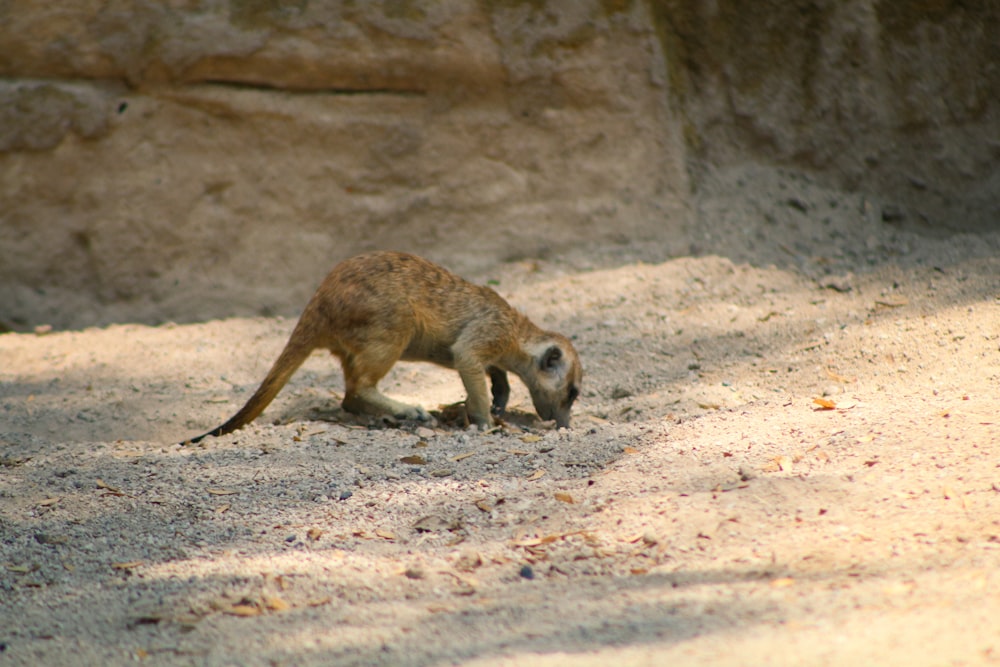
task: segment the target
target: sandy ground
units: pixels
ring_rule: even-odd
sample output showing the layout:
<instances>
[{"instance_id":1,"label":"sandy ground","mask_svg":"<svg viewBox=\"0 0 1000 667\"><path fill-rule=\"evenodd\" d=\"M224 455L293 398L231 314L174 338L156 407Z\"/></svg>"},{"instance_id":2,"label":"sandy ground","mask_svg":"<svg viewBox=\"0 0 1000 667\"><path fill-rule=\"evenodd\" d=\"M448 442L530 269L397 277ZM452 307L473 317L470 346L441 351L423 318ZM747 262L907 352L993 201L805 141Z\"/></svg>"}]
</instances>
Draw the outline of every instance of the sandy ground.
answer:
<instances>
[{"instance_id":1,"label":"sandy ground","mask_svg":"<svg viewBox=\"0 0 1000 667\"><path fill-rule=\"evenodd\" d=\"M589 248L556 259L510 263L482 277L542 325L574 335L588 374L571 430L556 431L532 420L526 392L518 385L508 426L486 434L445 422L429 425L356 419L337 408L343 380L331 358L316 354L259 421L239 433L186 447L174 443L220 423L250 396L295 322L281 319L237 319L184 326L113 325L99 330L0 335L0 665L162 664L167 665L1000 665L1000 424L996 404L1000 365L1000 235L921 236L884 204L822 187L794 174L749 167L712 176L699 200L699 225L654 245ZM383 384L389 394L433 408L464 397L455 374L425 365L400 365Z\"/></svg>"}]
</instances>

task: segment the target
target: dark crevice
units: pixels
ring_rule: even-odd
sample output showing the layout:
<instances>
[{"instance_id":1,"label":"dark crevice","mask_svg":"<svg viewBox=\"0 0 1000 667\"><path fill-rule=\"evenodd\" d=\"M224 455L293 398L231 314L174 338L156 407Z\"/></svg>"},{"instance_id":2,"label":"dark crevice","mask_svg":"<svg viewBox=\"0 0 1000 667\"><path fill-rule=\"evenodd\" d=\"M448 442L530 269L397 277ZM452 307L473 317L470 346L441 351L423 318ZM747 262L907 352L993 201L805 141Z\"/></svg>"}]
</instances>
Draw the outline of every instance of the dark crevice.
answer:
<instances>
[{"instance_id":1,"label":"dark crevice","mask_svg":"<svg viewBox=\"0 0 1000 667\"><path fill-rule=\"evenodd\" d=\"M281 92L304 95L335 95L350 96L373 95L387 95L409 97L426 96L427 90L412 88L329 88L283 87L279 85L268 83L210 79L198 82L207 85L243 90L252 90L268 92Z\"/></svg>"}]
</instances>

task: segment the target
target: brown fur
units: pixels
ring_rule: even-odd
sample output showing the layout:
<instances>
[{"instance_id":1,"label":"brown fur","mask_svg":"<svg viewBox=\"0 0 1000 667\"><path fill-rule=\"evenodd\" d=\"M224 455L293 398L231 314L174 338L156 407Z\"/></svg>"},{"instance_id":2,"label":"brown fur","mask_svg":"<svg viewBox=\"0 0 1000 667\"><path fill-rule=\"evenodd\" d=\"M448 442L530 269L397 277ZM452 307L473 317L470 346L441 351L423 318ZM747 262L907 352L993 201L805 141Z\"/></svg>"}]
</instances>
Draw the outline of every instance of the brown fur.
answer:
<instances>
[{"instance_id":1,"label":"brown fur","mask_svg":"<svg viewBox=\"0 0 1000 667\"><path fill-rule=\"evenodd\" d=\"M228 422L190 441L229 433L245 425L261 414L314 349L326 348L340 359L345 379L344 409L352 413L389 414L400 418L428 420L426 410L390 399L377 390L376 385L398 360L431 362L458 371L467 392L466 408L470 421L485 428L493 423L486 381L488 373L493 389L492 413L503 414L509 393L507 371L516 374L527 386L539 416L568 428L572 404L579 392L582 371L576 350L566 337L540 329L488 287L475 285L424 259L404 253L376 252L347 259L330 272L305 308L284 349L253 396Z\"/></svg>"}]
</instances>

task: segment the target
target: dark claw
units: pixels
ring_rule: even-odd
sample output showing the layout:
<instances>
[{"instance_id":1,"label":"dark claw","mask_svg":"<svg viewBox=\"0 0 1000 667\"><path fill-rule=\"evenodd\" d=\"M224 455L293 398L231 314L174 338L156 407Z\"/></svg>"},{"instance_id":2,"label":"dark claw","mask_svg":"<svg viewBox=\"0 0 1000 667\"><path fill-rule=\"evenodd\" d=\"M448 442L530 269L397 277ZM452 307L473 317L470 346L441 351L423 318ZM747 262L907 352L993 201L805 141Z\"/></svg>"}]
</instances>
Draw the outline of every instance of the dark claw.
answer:
<instances>
[{"instance_id":1,"label":"dark claw","mask_svg":"<svg viewBox=\"0 0 1000 667\"><path fill-rule=\"evenodd\" d=\"M507 373L500 369L491 366L488 370L491 382L492 398L491 414L496 417L502 416L505 412L510 393L510 386L508 380Z\"/></svg>"}]
</instances>

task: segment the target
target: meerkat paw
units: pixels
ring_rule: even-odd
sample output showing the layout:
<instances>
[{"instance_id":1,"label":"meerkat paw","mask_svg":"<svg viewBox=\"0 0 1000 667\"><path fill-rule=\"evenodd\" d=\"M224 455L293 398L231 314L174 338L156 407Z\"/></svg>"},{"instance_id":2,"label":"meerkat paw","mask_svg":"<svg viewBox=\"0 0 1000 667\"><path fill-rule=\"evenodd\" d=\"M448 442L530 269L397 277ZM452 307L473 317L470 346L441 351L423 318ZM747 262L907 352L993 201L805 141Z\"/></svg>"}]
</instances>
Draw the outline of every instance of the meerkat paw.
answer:
<instances>
[{"instance_id":1,"label":"meerkat paw","mask_svg":"<svg viewBox=\"0 0 1000 667\"><path fill-rule=\"evenodd\" d=\"M431 416L424 408L420 406L400 404L403 409L395 412L393 416L398 419L421 421L422 422L427 422L431 420Z\"/></svg>"},{"instance_id":2,"label":"meerkat paw","mask_svg":"<svg viewBox=\"0 0 1000 667\"><path fill-rule=\"evenodd\" d=\"M370 388L347 395L341 404L346 411L356 414L389 415L400 420L413 420L425 422L431 421L432 417L423 407L400 402L387 397L376 390Z\"/></svg>"},{"instance_id":3,"label":"meerkat paw","mask_svg":"<svg viewBox=\"0 0 1000 667\"><path fill-rule=\"evenodd\" d=\"M479 430L488 430L494 426L495 422L492 416L489 412L477 413L467 410L468 422L477 426Z\"/></svg>"}]
</instances>

